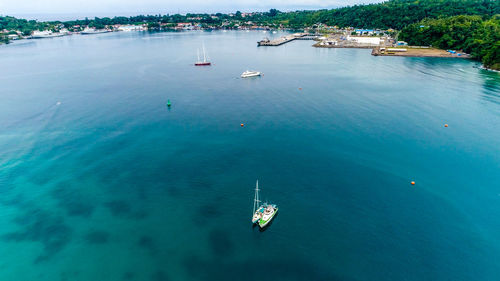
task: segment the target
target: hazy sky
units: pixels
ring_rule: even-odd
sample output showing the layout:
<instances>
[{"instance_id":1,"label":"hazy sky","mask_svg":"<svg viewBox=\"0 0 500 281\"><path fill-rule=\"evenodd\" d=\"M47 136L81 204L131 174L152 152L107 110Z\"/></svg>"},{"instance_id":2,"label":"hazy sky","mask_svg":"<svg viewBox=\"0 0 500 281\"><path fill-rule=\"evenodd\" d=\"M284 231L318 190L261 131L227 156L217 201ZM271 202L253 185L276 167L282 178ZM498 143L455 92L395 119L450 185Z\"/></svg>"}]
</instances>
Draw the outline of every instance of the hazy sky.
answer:
<instances>
[{"instance_id":1,"label":"hazy sky","mask_svg":"<svg viewBox=\"0 0 500 281\"><path fill-rule=\"evenodd\" d=\"M276 8L281 10L310 9L328 8L365 3L381 2L383 0L85 0L0 0L0 15L54 14L76 14L101 15L111 15L146 13L166 13L209 12L233 12L237 10L244 11L262 11L271 8Z\"/></svg>"}]
</instances>

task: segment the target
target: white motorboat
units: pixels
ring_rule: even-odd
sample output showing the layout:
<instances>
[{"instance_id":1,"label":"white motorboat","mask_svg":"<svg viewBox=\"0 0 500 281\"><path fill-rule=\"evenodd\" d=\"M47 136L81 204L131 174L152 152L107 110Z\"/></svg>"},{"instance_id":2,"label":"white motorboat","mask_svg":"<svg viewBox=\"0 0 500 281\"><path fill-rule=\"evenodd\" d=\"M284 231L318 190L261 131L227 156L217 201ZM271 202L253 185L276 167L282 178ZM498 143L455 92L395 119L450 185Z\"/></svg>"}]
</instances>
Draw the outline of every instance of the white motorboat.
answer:
<instances>
[{"instance_id":1,"label":"white motorboat","mask_svg":"<svg viewBox=\"0 0 500 281\"><path fill-rule=\"evenodd\" d=\"M261 72L255 71L250 71L246 70L248 71L243 72L241 75L242 78L246 78L253 77L261 76L262 74Z\"/></svg>"}]
</instances>

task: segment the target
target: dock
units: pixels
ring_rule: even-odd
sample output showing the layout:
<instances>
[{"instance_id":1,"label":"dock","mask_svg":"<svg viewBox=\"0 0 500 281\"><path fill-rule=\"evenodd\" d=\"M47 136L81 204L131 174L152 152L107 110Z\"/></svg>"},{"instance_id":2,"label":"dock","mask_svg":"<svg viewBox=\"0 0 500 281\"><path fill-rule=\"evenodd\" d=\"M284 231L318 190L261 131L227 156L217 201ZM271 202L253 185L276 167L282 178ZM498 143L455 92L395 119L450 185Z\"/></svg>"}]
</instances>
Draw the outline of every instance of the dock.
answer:
<instances>
[{"instance_id":1,"label":"dock","mask_svg":"<svg viewBox=\"0 0 500 281\"><path fill-rule=\"evenodd\" d=\"M258 46L279 46L292 41L297 40L314 40L318 38L319 36L314 34L306 33L295 33L295 34L284 36L277 39L271 40L270 39L266 38L258 42L257 41Z\"/></svg>"}]
</instances>

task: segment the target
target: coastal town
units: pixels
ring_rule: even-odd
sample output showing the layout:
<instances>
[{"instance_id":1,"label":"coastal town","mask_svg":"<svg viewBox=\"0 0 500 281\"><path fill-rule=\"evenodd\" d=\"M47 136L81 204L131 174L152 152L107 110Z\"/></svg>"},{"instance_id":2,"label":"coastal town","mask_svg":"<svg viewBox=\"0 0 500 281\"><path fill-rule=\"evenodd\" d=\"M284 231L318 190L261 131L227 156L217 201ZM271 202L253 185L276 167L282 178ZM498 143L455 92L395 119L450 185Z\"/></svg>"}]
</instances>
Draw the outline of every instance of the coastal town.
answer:
<instances>
[{"instance_id":1,"label":"coastal town","mask_svg":"<svg viewBox=\"0 0 500 281\"><path fill-rule=\"evenodd\" d=\"M56 37L78 34L84 35L110 32L127 31L188 31L239 30L257 30L273 32L280 31L290 32L297 31L302 31L306 33L321 34L345 34L369 37L378 37L385 36L385 38L395 35L397 31L392 29L382 30L378 29L374 30L370 29L357 29L353 27L341 28L337 26L330 26L320 23L314 24L310 26L301 28L294 28L280 24L271 24L244 19L248 17L255 16L256 13L242 13L237 17L240 19L231 19L235 14L228 14L229 19L223 20L217 23L207 24L205 19L199 16L194 16L184 15L181 22L160 21L156 22L151 22L144 20L144 22L137 22L133 24L109 24L95 23L106 21L106 19L99 19L74 21L79 24L72 24L72 22L56 22L28 32L18 25L12 28L6 28L0 30L0 34L6 35L9 41L23 39L36 39ZM220 19L217 15L210 15L210 19L215 21ZM333 41L326 41L325 45L332 45ZM107 19L112 22L115 19Z\"/></svg>"},{"instance_id":2,"label":"coastal town","mask_svg":"<svg viewBox=\"0 0 500 281\"><path fill-rule=\"evenodd\" d=\"M203 19L199 17L187 17L187 22L167 23L159 22L155 24L148 23L130 24L115 24L105 25L98 28L93 24L85 25L76 24L70 25L61 22L50 29L35 30L28 34L24 33L20 30L10 29L2 29L2 33L7 35L8 41L27 39L40 39L76 35L88 35L115 32L146 31L171 31L175 32L224 30L261 31L265 35L267 33L274 34L278 32L288 32L291 34L270 40L267 36L257 42L258 46L279 46L295 40L315 40L313 47L324 48L367 48L372 49L372 55L379 56L410 56L433 57L446 57L469 58L468 54L458 51L436 49L428 46L409 46L405 41L397 41L394 37L398 31L391 29L384 30L378 29L359 29L351 27L345 28L340 28L319 23L303 29L300 33L292 33L295 29L272 25L265 25L249 21L224 21L219 25L205 25L199 22ZM243 18L253 15L242 13L239 17ZM217 19L217 15L212 15L213 19Z\"/></svg>"},{"instance_id":3,"label":"coastal town","mask_svg":"<svg viewBox=\"0 0 500 281\"><path fill-rule=\"evenodd\" d=\"M372 55L379 56L447 57L456 58L470 58L481 62L486 69L500 70L500 64L497 57L497 29L500 18L495 13L496 6L492 3L484 3L484 9L489 11L487 17L481 18L474 14L454 15L444 18L426 18L412 12L409 5L392 7L392 2L373 6L347 7L340 9L309 11L294 11L284 12L274 9L264 12L247 12L199 14L180 14L123 16L86 18L67 21L42 21L22 19L9 16L0 16L0 44L26 39L39 39L75 35L88 35L112 32L126 32L133 31L148 32L229 31L261 31L263 35L257 46L279 46L297 40L314 40L312 46L318 48L363 48L372 49ZM403 9L407 17L401 18L389 13L382 13L381 7L392 9ZM464 7L476 12L477 7L469 3L463 3ZM435 8L432 4L428 9L434 9L438 12L443 12L438 4ZM360 16L367 11L373 16L369 17ZM464 29L463 24L472 27Z\"/></svg>"}]
</instances>

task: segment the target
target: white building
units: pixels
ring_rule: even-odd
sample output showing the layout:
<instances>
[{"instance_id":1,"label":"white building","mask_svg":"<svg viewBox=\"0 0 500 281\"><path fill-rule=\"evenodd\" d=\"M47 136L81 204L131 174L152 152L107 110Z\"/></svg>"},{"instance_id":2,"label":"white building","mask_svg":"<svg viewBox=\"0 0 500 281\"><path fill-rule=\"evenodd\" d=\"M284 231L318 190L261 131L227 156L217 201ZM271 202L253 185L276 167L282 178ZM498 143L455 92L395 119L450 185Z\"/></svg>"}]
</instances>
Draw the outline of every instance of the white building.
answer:
<instances>
[{"instance_id":1,"label":"white building","mask_svg":"<svg viewBox=\"0 0 500 281\"><path fill-rule=\"evenodd\" d=\"M144 27L140 25L122 25L118 27L119 32L120 31L135 31L144 30Z\"/></svg>"},{"instance_id":2,"label":"white building","mask_svg":"<svg viewBox=\"0 0 500 281\"><path fill-rule=\"evenodd\" d=\"M333 39L327 39L320 42L321 47L322 46L334 46L338 45L338 41Z\"/></svg>"},{"instance_id":3,"label":"white building","mask_svg":"<svg viewBox=\"0 0 500 281\"><path fill-rule=\"evenodd\" d=\"M362 44L364 44L376 46L380 45L380 37L365 37L351 36L347 36L347 40L354 41L357 43Z\"/></svg>"}]
</instances>

